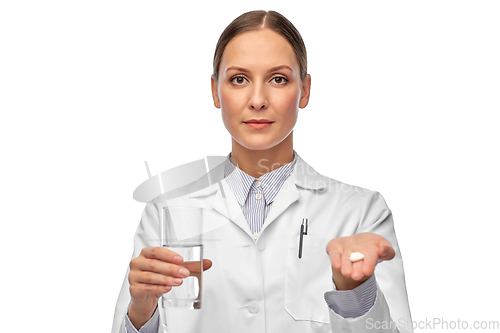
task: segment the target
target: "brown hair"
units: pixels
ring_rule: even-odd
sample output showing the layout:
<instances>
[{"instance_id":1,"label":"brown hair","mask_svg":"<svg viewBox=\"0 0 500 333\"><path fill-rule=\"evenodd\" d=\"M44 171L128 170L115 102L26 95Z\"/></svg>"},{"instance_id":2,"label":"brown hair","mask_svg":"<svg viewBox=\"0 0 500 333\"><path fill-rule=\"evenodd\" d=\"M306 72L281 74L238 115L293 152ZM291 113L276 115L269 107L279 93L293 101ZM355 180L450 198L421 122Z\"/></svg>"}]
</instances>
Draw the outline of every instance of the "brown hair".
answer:
<instances>
[{"instance_id":1,"label":"brown hair","mask_svg":"<svg viewBox=\"0 0 500 333\"><path fill-rule=\"evenodd\" d=\"M258 10L248 12L241 15L231 22L222 33L217 43L213 62L214 76L216 81L218 80L220 65L225 48L230 41L235 37L245 32L257 30L263 28L267 28L272 30L286 39L292 47L299 63L301 80L304 80L307 73L307 57L306 48L302 38L299 32L289 20L277 12L271 11Z\"/></svg>"}]
</instances>

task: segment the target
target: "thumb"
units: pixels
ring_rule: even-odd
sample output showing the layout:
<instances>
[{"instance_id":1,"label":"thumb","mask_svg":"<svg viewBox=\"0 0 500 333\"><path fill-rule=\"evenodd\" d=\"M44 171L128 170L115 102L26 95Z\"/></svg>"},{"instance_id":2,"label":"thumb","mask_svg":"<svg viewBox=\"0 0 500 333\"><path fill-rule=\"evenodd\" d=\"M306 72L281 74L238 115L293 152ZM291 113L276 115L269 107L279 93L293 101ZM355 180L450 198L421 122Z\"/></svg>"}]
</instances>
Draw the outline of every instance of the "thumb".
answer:
<instances>
[{"instance_id":1,"label":"thumb","mask_svg":"<svg viewBox=\"0 0 500 333\"><path fill-rule=\"evenodd\" d=\"M210 269L212 266L212 261L208 259L203 259L203 271Z\"/></svg>"},{"instance_id":2,"label":"thumb","mask_svg":"<svg viewBox=\"0 0 500 333\"><path fill-rule=\"evenodd\" d=\"M390 260L394 258L395 254L395 252L391 245L388 241L385 241L380 244L378 254L379 258L379 262L382 261L386 260Z\"/></svg>"}]
</instances>

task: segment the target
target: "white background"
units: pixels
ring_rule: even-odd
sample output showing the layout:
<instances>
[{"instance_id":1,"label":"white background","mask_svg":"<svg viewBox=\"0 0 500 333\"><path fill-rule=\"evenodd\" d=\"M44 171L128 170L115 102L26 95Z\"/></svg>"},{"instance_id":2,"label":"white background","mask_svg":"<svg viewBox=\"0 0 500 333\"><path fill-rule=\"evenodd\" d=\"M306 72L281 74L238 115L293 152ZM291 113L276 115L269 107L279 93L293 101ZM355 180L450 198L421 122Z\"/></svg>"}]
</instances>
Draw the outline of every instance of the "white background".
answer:
<instances>
[{"instance_id":1,"label":"white background","mask_svg":"<svg viewBox=\"0 0 500 333\"><path fill-rule=\"evenodd\" d=\"M132 240L144 205L132 199L132 192L147 176L144 161L149 161L153 173L210 155L226 155L230 149L230 138L211 99L210 80L214 47L224 27L243 12L256 9L275 10L289 18L300 31L307 45L312 86L311 103L300 112L295 132L295 149L316 170L335 179L381 192L392 209L404 262L409 299L414 322L438 318L450 321L499 320L498 308L499 178L500 44L500 4L496 1L335 1L327 7L319 1L98 1L3 1L0 5L0 109L1 272L2 304L9 310L0 312L1 331L20 331L101 332L110 331L116 299L132 252Z\"/></svg>"}]
</instances>

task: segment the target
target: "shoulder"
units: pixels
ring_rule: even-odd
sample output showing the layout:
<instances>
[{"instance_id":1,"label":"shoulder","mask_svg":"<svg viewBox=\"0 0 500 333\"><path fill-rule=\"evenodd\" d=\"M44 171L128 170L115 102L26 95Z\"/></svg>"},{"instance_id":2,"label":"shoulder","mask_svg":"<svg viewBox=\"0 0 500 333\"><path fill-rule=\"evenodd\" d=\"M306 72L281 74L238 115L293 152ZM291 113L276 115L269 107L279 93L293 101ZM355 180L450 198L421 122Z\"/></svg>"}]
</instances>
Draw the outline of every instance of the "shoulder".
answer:
<instances>
[{"instance_id":1,"label":"shoulder","mask_svg":"<svg viewBox=\"0 0 500 333\"><path fill-rule=\"evenodd\" d=\"M355 205L370 206L376 203L386 206L383 196L377 191L339 181L335 179L322 175L320 176L324 179L325 187L321 191L325 192L329 196L336 199L339 203L350 203Z\"/></svg>"},{"instance_id":2,"label":"shoulder","mask_svg":"<svg viewBox=\"0 0 500 333\"><path fill-rule=\"evenodd\" d=\"M321 174L303 160L301 157L297 155L297 162L293 171L294 182L301 192L301 195L305 198L319 204L337 207L341 207L348 210L357 210L363 212L370 211L374 209L389 215L390 211L382 195L377 191L346 183Z\"/></svg>"},{"instance_id":3,"label":"shoulder","mask_svg":"<svg viewBox=\"0 0 500 333\"><path fill-rule=\"evenodd\" d=\"M293 171L294 183L299 187L310 190L316 191L322 193L345 197L367 198L381 195L378 192L362 187L346 183L319 173L312 166L307 163L297 154L297 161Z\"/></svg>"}]
</instances>

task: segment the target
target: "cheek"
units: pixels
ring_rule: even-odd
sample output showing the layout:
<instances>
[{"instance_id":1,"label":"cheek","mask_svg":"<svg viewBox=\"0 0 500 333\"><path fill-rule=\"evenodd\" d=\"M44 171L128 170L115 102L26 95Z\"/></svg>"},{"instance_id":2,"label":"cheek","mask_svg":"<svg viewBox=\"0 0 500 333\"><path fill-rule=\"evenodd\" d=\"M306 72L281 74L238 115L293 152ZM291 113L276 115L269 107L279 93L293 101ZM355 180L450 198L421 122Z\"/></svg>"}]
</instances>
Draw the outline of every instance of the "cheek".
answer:
<instances>
[{"instance_id":1,"label":"cheek","mask_svg":"<svg viewBox=\"0 0 500 333\"><path fill-rule=\"evenodd\" d=\"M300 96L299 89L295 87L291 87L290 89L284 90L278 95L275 101L276 109L280 113L291 117L292 115L297 113L299 105L299 98Z\"/></svg>"},{"instance_id":2,"label":"cheek","mask_svg":"<svg viewBox=\"0 0 500 333\"><path fill-rule=\"evenodd\" d=\"M221 90L220 96L220 100L222 112L224 120L228 120L228 116L229 117L237 113L241 108L241 98L238 98L238 94L230 93L224 90Z\"/></svg>"}]
</instances>

